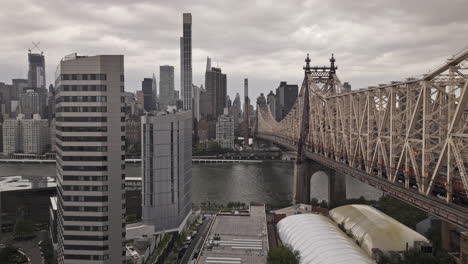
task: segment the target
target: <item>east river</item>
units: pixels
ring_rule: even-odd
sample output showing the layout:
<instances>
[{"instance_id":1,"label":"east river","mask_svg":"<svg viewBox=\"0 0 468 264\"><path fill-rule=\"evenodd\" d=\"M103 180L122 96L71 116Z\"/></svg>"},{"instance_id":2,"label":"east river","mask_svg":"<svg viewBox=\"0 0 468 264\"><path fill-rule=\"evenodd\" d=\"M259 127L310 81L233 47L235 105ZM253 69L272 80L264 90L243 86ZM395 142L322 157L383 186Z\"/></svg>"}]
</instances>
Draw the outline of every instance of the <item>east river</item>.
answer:
<instances>
[{"instance_id":1,"label":"east river","mask_svg":"<svg viewBox=\"0 0 468 264\"><path fill-rule=\"evenodd\" d=\"M197 204L208 201L225 204L230 201L251 202L256 202L272 204L283 204L292 200L292 187L294 166L292 162L276 161L271 161L259 163L227 163L193 164L192 183L193 202ZM0 177L9 176L24 176L28 178L49 176L47 177L55 177L55 164L12 164L0 163ZM347 192L347 198L356 198L363 196L367 199L378 199L382 193L351 177L346 176ZM311 190L312 196L320 200L327 200L328 188L327 189L328 180L325 174L318 172L312 177L311 184ZM127 164L126 175L129 177L138 177L141 175L140 164Z\"/></svg>"}]
</instances>

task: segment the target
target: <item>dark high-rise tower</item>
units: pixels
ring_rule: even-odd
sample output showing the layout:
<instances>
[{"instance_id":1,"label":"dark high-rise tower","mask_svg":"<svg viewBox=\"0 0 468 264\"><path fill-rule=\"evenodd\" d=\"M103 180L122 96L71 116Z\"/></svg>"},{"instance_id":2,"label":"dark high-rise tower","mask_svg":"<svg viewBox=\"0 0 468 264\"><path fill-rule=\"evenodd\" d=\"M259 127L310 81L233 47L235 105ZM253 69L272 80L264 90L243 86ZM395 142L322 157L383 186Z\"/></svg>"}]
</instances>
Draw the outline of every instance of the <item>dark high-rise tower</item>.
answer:
<instances>
[{"instance_id":1,"label":"dark high-rise tower","mask_svg":"<svg viewBox=\"0 0 468 264\"><path fill-rule=\"evenodd\" d=\"M191 29L192 25L192 17L190 13L183 13L183 35L180 39L181 65L181 89L183 104L183 110L191 110L192 108L191 103L192 105L192 33Z\"/></svg>"},{"instance_id":2,"label":"dark high-rise tower","mask_svg":"<svg viewBox=\"0 0 468 264\"><path fill-rule=\"evenodd\" d=\"M218 116L223 114L223 111L226 106L227 85L226 84L226 74L222 74L221 68L210 67L212 68L205 73L205 82L206 94L207 102L203 102L207 104L206 108L206 112L201 114L208 120L215 120ZM207 58L207 69L210 64L210 58Z\"/></svg>"},{"instance_id":3,"label":"dark high-rise tower","mask_svg":"<svg viewBox=\"0 0 468 264\"><path fill-rule=\"evenodd\" d=\"M33 53L30 52L28 55L29 68L28 73L28 87L31 88L46 88L45 71L45 59L43 54Z\"/></svg>"},{"instance_id":4,"label":"dark high-rise tower","mask_svg":"<svg viewBox=\"0 0 468 264\"><path fill-rule=\"evenodd\" d=\"M144 78L144 80L142 82L142 89L144 97L144 110L147 112L151 112L149 111L155 110L155 97L153 93L153 79L151 78Z\"/></svg>"},{"instance_id":5,"label":"dark high-rise tower","mask_svg":"<svg viewBox=\"0 0 468 264\"><path fill-rule=\"evenodd\" d=\"M244 111L243 109L244 116L243 120L244 126L244 146L247 146L248 144L249 128L249 111L250 101L248 95L248 80L246 77L244 80Z\"/></svg>"}]
</instances>

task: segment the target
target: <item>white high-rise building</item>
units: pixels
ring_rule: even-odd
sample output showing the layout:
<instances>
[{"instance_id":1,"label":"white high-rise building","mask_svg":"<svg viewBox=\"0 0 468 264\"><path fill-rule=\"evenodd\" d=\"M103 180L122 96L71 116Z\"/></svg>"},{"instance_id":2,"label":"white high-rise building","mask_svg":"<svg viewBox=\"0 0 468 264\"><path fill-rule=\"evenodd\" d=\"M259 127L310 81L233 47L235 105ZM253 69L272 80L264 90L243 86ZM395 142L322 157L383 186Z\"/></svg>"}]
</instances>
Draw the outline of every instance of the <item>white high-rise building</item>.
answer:
<instances>
[{"instance_id":1,"label":"white high-rise building","mask_svg":"<svg viewBox=\"0 0 468 264\"><path fill-rule=\"evenodd\" d=\"M8 119L4 122L3 129L3 146L4 144L3 153L6 154L20 153L33 154L43 154L47 152L50 144L50 138L49 123L47 119L41 119L39 115L35 114L32 119L24 119L24 115L20 114L16 119Z\"/></svg>"},{"instance_id":2,"label":"white high-rise building","mask_svg":"<svg viewBox=\"0 0 468 264\"><path fill-rule=\"evenodd\" d=\"M168 114L160 112L158 115L147 115L142 117L142 163L143 179L142 208L142 219L144 224L154 226L156 232L160 232L181 231L191 213L192 199L191 185L192 171L192 113L189 111Z\"/></svg>"},{"instance_id":3,"label":"white high-rise building","mask_svg":"<svg viewBox=\"0 0 468 264\"><path fill-rule=\"evenodd\" d=\"M223 149L233 149L235 136L234 135L234 128L235 126L234 119L233 115L229 114L228 113L227 108L225 108L224 113L224 114L219 116L216 123L216 140L220 145Z\"/></svg>"},{"instance_id":4,"label":"white high-rise building","mask_svg":"<svg viewBox=\"0 0 468 264\"><path fill-rule=\"evenodd\" d=\"M125 232L125 191L125 159L124 90L124 55L79 56L72 54L64 58L57 67L56 78L56 140L58 215L58 263L104 263L108 264L123 263L125 254L124 244Z\"/></svg>"}]
</instances>

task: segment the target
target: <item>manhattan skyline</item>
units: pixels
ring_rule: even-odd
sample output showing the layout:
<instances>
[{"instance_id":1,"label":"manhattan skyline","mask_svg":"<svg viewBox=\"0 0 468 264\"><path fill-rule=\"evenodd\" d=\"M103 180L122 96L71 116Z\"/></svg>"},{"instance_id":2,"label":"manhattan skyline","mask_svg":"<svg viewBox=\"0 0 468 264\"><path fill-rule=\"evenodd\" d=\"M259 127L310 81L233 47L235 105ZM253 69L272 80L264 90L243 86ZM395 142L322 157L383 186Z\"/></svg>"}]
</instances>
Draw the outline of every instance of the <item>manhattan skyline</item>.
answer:
<instances>
[{"instance_id":1,"label":"manhattan skyline","mask_svg":"<svg viewBox=\"0 0 468 264\"><path fill-rule=\"evenodd\" d=\"M437 1L413 1L409 3L396 3L381 1L369 3L344 3L337 1L329 1L325 4L315 1L289 1L285 2L261 1L240 3L234 2L224 3L200 1L155 3L140 1L129 3L125 1L82 1L78 3L44 2L39 4L28 0L21 1L3 0L0 15L0 31L3 35L0 68L0 81L9 82L13 78L27 78L27 50L32 47L31 41L39 42L46 58L46 81L54 80L55 68L64 55L76 52L83 55L104 54L124 54L126 58L126 86L128 91L138 90L142 79L157 74L159 65L175 65L175 76L180 76L179 39L182 26L182 13L189 12L193 14L193 84L198 85L203 84L206 56L213 58L213 66L220 66L227 75L228 93L232 98L243 89L243 78L249 78L252 96L276 88L281 80L299 84L302 77L301 66L306 53L310 53L313 65L327 65L330 53L335 53L341 82L349 81L354 89L419 75L424 73L419 69L432 69L456 51L463 49L468 40L468 35L453 33L468 31L468 19L462 11L468 9L468 4L465 0L449 6ZM180 79L175 77L175 87L180 88Z\"/></svg>"}]
</instances>

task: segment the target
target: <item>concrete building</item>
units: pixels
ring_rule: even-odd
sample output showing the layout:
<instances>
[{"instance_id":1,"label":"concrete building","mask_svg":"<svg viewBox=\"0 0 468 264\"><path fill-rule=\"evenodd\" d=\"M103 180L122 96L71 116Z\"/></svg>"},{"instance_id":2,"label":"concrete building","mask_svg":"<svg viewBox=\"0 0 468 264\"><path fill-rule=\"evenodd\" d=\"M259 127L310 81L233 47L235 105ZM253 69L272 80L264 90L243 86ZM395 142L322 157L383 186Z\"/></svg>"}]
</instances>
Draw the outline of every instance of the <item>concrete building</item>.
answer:
<instances>
[{"instance_id":1,"label":"concrete building","mask_svg":"<svg viewBox=\"0 0 468 264\"><path fill-rule=\"evenodd\" d=\"M24 93L20 94L19 102L20 106L20 113L23 114L26 119L32 118L34 114L39 114L42 116L46 116L47 110L47 89L43 88L38 88L36 89L27 89Z\"/></svg>"},{"instance_id":2,"label":"concrete building","mask_svg":"<svg viewBox=\"0 0 468 264\"><path fill-rule=\"evenodd\" d=\"M219 116L216 123L216 140L220 146L224 149L233 149L234 147L234 138L235 140L234 131L234 119L232 115L228 114L227 107L224 114Z\"/></svg>"},{"instance_id":3,"label":"concrete building","mask_svg":"<svg viewBox=\"0 0 468 264\"><path fill-rule=\"evenodd\" d=\"M144 98L143 103L143 107L146 112L149 112L155 110L155 104L156 106L155 97L153 93L153 79L149 78L145 78L142 82L142 89Z\"/></svg>"},{"instance_id":4,"label":"concrete building","mask_svg":"<svg viewBox=\"0 0 468 264\"><path fill-rule=\"evenodd\" d=\"M351 86L348 82L344 82L343 87L342 93L343 91L343 93L347 93L351 92Z\"/></svg>"},{"instance_id":5,"label":"concrete building","mask_svg":"<svg viewBox=\"0 0 468 264\"><path fill-rule=\"evenodd\" d=\"M295 102L298 95L298 85L287 84L287 82L280 82L279 86L276 90L276 112L275 116L277 121L279 121L283 119L288 114Z\"/></svg>"},{"instance_id":6,"label":"concrete building","mask_svg":"<svg viewBox=\"0 0 468 264\"><path fill-rule=\"evenodd\" d=\"M12 82L14 90L15 96L14 95L14 100L19 100L19 95L24 92L25 88L29 87L28 86L28 79L12 79Z\"/></svg>"},{"instance_id":7,"label":"concrete building","mask_svg":"<svg viewBox=\"0 0 468 264\"><path fill-rule=\"evenodd\" d=\"M124 241L125 235L125 187L124 103L121 99L124 95L124 55L79 56L75 53L62 59L56 70L56 85L57 89L56 104L57 181L58 203L58 263L122 263L125 255ZM83 88L94 84L103 89L97 91L89 91ZM77 91L68 91L71 85L76 85Z\"/></svg>"},{"instance_id":8,"label":"concrete building","mask_svg":"<svg viewBox=\"0 0 468 264\"><path fill-rule=\"evenodd\" d=\"M145 225L154 226L156 232L160 232L181 231L191 213L192 199L191 183L192 173L191 167L192 145L192 113L188 111L168 114L160 112L156 116L148 114L142 117L142 133L143 143L142 153L143 183L142 220Z\"/></svg>"},{"instance_id":9,"label":"concrete building","mask_svg":"<svg viewBox=\"0 0 468 264\"><path fill-rule=\"evenodd\" d=\"M199 256L196 263L200 264L207 263L256 264L263 263L267 263L267 258L269 247L268 242L265 206L258 204L250 204L249 210L223 211L217 214L214 219L208 234L206 241L203 245Z\"/></svg>"},{"instance_id":10,"label":"concrete building","mask_svg":"<svg viewBox=\"0 0 468 264\"><path fill-rule=\"evenodd\" d=\"M125 129L126 135L125 139L126 151L126 155L139 156L141 155L141 121L139 116L132 116L125 119Z\"/></svg>"},{"instance_id":11,"label":"concrete building","mask_svg":"<svg viewBox=\"0 0 468 264\"><path fill-rule=\"evenodd\" d=\"M276 110L276 95L272 92L274 91L270 91L270 92L267 96L267 103L269 107L270 111L271 112L273 116L275 116Z\"/></svg>"},{"instance_id":12,"label":"concrete building","mask_svg":"<svg viewBox=\"0 0 468 264\"><path fill-rule=\"evenodd\" d=\"M164 65L160 67L160 81L159 85L160 93L159 99L160 107L161 111L166 109L168 105L172 105L175 104L174 95L174 66Z\"/></svg>"},{"instance_id":13,"label":"concrete building","mask_svg":"<svg viewBox=\"0 0 468 264\"><path fill-rule=\"evenodd\" d=\"M183 104L183 110L191 110L192 98L192 28L192 18L191 13L183 13L183 35L180 39L180 48L181 70L181 89Z\"/></svg>"},{"instance_id":14,"label":"concrete building","mask_svg":"<svg viewBox=\"0 0 468 264\"><path fill-rule=\"evenodd\" d=\"M236 93L236 96L233 102L231 109L231 114L232 114L234 119L234 123L235 129L237 129L240 123L240 120L242 120L242 106L239 93Z\"/></svg>"},{"instance_id":15,"label":"concrete building","mask_svg":"<svg viewBox=\"0 0 468 264\"><path fill-rule=\"evenodd\" d=\"M3 153L6 154L22 153L29 154L36 154L38 155L46 153L50 148L50 138L49 123L47 119L41 119L39 115L35 114L33 119L23 119L23 115L19 115L16 119L6 119L3 125Z\"/></svg>"},{"instance_id":16,"label":"concrete building","mask_svg":"<svg viewBox=\"0 0 468 264\"><path fill-rule=\"evenodd\" d=\"M11 110L12 106L11 104L12 100L14 100L15 93L14 86L0 82L0 118L5 119L7 119L11 117Z\"/></svg>"},{"instance_id":17,"label":"concrete building","mask_svg":"<svg viewBox=\"0 0 468 264\"><path fill-rule=\"evenodd\" d=\"M197 120L200 120L200 97L203 90L203 85L200 87L199 87L195 85L192 86L193 96L193 105L192 110L193 114L193 118Z\"/></svg>"},{"instance_id":18,"label":"concrete building","mask_svg":"<svg viewBox=\"0 0 468 264\"><path fill-rule=\"evenodd\" d=\"M203 102L201 103L206 104L205 112L201 113L202 117L208 120L216 120L218 116L222 115L226 106L227 84L226 74L223 74L220 68L211 67L210 69L206 71L205 76L205 84L206 94L204 94ZM207 58L207 68L210 68L210 58Z\"/></svg>"},{"instance_id":19,"label":"concrete building","mask_svg":"<svg viewBox=\"0 0 468 264\"><path fill-rule=\"evenodd\" d=\"M33 53L29 52L28 55L29 68L28 71L28 88L41 88L46 89L45 66L45 58L43 54Z\"/></svg>"}]
</instances>

